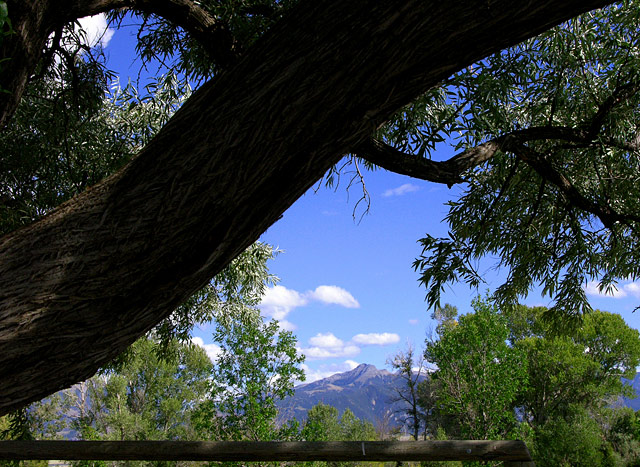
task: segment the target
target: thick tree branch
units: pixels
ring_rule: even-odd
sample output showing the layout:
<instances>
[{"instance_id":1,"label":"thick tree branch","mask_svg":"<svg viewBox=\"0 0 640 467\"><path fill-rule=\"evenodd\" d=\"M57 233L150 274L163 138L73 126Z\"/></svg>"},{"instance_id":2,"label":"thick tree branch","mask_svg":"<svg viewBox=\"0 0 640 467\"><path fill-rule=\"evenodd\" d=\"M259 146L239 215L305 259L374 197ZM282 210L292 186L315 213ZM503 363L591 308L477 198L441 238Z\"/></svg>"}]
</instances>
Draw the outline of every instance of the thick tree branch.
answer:
<instances>
[{"instance_id":1,"label":"thick tree branch","mask_svg":"<svg viewBox=\"0 0 640 467\"><path fill-rule=\"evenodd\" d=\"M211 16L207 11L191 0L75 0L73 8L69 12L69 21L81 16L92 15L112 10L125 8L159 16L181 27L203 46L212 60L224 68L235 62L241 54L241 48L224 23Z\"/></svg>"},{"instance_id":2,"label":"thick tree branch","mask_svg":"<svg viewBox=\"0 0 640 467\"><path fill-rule=\"evenodd\" d=\"M640 83L630 82L615 89L611 95L603 102L599 106L597 111L591 120L586 126L588 127L588 138L595 139L599 133L607 117L614 108L636 94L640 89Z\"/></svg>"},{"instance_id":3,"label":"thick tree branch","mask_svg":"<svg viewBox=\"0 0 640 467\"><path fill-rule=\"evenodd\" d=\"M126 168L78 196L38 222L0 239L0 415L86 378L164 318L247 247L344 154L359 146L394 112L461 68L589 9L609 3L604 0L580 0L520 2L509 0L442 2L431 0L323 0L302 0L235 64L195 92L160 132ZM2 50L22 65L10 71L29 75L35 65L29 60L19 61L25 45L40 51L52 27L50 18L59 18L70 3L56 0L11 0L9 11L20 34L4 42ZM7 102L0 102L0 111L7 115ZM0 73L1 86L8 75Z\"/></svg>"},{"instance_id":4,"label":"thick tree branch","mask_svg":"<svg viewBox=\"0 0 640 467\"><path fill-rule=\"evenodd\" d=\"M433 182L446 184L450 187L463 181L461 175L465 170L474 167L491 158L499 148L499 144L493 140L458 154L447 161L439 162L406 153L376 139L369 139L357 147L352 153L358 157L388 170L401 174Z\"/></svg>"},{"instance_id":5,"label":"thick tree branch","mask_svg":"<svg viewBox=\"0 0 640 467\"><path fill-rule=\"evenodd\" d=\"M240 47L224 24L213 17L206 11L191 0L68 0L64 1L42 0L7 0L9 15L16 33L4 39L0 44L0 59L8 59L0 68L0 108L0 129L6 124L15 111L29 79L41 58L48 36L68 23L82 17L122 8L128 8L160 16L184 29L202 45L213 61L223 68L235 63L241 52Z\"/></svg>"},{"instance_id":6,"label":"thick tree branch","mask_svg":"<svg viewBox=\"0 0 640 467\"><path fill-rule=\"evenodd\" d=\"M571 205L590 213L598 217L605 227L610 228L617 222L628 223L631 221L636 222L640 222L640 217L635 215L619 213L609 206L591 201L582 194L567 177L554 168L545 156L532 149L521 142L513 139L504 144L504 149L514 153L518 158L526 163L534 169L542 179L555 185L566 198Z\"/></svg>"},{"instance_id":7,"label":"thick tree branch","mask_svg":"<svg viewBox=\"0 0 640 467\"><path fill-rule=\"evenodd\" d=\"M390 171L433 182L446 184L450 187L454 184L463 182L462 174L467 170L477 166L490 159L499 150L505 150L505 142L513 145L516 141L520 146L529 141L539 140L571 142L589 146L599 137L602 144L631 152L640 150L640 130L632 142L622 141L599 134L607 117L613 109L640 91L640 83L630 82L617 88L605 101L601 103L593 117L582 125L582 129L552 126L535 127L514 131L462 152L445 161L439 162L406 153L378 140L370 139L360 145L353 151L356 156ZM606 218L606 213L602 213Z\"/></svg>"},{"instance_id":8,"label":"thick tree branch","mask_svg":"<svg viewBox=\"0 0 640 467\"><path fill-rule=\"evenodd\" d=\"M439 162L406 153L378 140L370 139L359 145L352 152L359 157L381 167L394 172L429 181L446 184L450 187L454 184L463 182L462 174L467 170L477 166L493 157L498 150L504 149L505 142L512 140L523 142L538 140L559 140L573 142L586 142L587 132L566 127L549 127L545 126L518 130L494 139L462 152L445 161Z\"/></svg>"},{"instance_id":9,"label":"thick tree branch","mask_svg":"<svg viewBox=\"0 0 640 467\"><path fill-rule=\"evenodd\" d=\"M565 127L544 127L517 130L462 152L445 161L439 162L408 154L377 140L370 139L359 145L354 151L355 155L376 165L394 172L429 181L446 184L450 187L454 184L463 182L462 174L467 170L477 166L488 160L499 151L508 151L513 153L521 160L533 168L543 180L551 183L557 187L572 205L597 216L606 227L611 228L615 222L640 222L640 216L618 213L610 207L590 200L580 193L568 178L555 169L546 158L529 147L525 143L537 140L554 141L564 141L590 145L598 135L593 133L593 125L587 130L576 129ZM637 92L637 87L625 87L626 90L607 100L600 108L593 120L597 132L606 115L613 107L632 92ZM624 143L622 148L630 150L637 150L636 144ZM610 142L613 146L620 147L622 143Z\"/></svg>"}]
</instances>

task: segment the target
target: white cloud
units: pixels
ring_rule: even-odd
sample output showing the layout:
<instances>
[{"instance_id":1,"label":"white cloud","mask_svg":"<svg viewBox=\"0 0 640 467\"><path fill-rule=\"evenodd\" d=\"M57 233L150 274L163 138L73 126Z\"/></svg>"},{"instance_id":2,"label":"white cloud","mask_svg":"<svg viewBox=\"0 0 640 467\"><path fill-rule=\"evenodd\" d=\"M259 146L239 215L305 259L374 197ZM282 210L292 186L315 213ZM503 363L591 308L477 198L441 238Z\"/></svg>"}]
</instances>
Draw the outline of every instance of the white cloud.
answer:
<instances>
[{"instance_id":1,"label":"white cloud","mask_svg":"<svg viewBox=\"0 0 640 467\"><path fill-rule=\"evenodd\" d=\"M344 345L343 341L335 336L333 333L325 333L327 334L318 333L317 335L309 339L309 342L312 346L324 348L336 348L343 347Z\"/></svg>"},{"instance_id":2,"label":"white cloud","mask_svg":"<svg viewBox=\"0 0 640 467\"><path fill-rule=\"evenodd\" d=\"M637 298L640 298L640 282L633 282L626 284L623 286L625 291L630 294Z\"/></svg>"},{"instance_id":3,"label":"white cloud","mask_svg":"<svg viewBox=\"0 0 640 467\"><path fill-rule=\"evenodd\" d=\"M81 18L78 20L80 27L86 34L86 45L94 47L100 44L103 48L107 46L111 39L114 33L113 29L109 28L105 15L101 13L97 15Z\"/></svg>"},{"instance_id":4,"label":"white cloud","mask_svg":"<svg viewBox=\"0 0 640 467\"><path fill-rule=\"evenodd\" d=\"M360 304L349 292L342 288L330 285L321 285L313 291L309 291L306 295L311 299L319 301L326 304L334 304L343 306L347 308L359 308Z\"/></svg>"},{"instance_id":5,"label":"white cloud","mask_svg":"<svg viewBox=\"0 0 640 467\"><path fill-rule=\"evenodd\" d=\"M292 289L288 289L284 286L276 285L276 286L268 288L266 290L259 307L267 316L279 320L283 320L294 308L306 305L309 301L304 295Z\"/></svg>"},{"instance_id":6,"label":"white cloud","mask_svg":"<svg viewBox=\"0 0 640 467\"><path fill-rule=\"evenodd\" d=\"M360 348L357 346L350 343L345 344L342 340L338 338L332 333L318 333L317 335L309 339L310 347L298 349L302 353L309 359L319 359L343 357L351 357L360 353Z\"/></svg>"},{"instance_id":7,"label":"white cloud","mask_svg":"<svg viewBox=\"0 0 640 467\"><path fill-rule=\"evenodd\" d=\"M298 328L297 327L296 325L286 320L280 320L279 322L278 320L278 325L281 330L288 331L294 331Z\"/></svg>"},{"instance_id":8,"label":"white cloud","mask_svg":"<svg viewBox=\"0 0 640 467\"><path fill-rule=\"evenodd\" d=\"M400 341L400 335L393 333L371 333L367 334L358 334L353 337L352 341L358 344L365 345L379 345L381 346L396 343Z\"/></svg>"},{"instance_id":9,"label":"white cloud","mask_svg":"<svg viewBox=\"0 0 640 467\"><path fill-rule=\"evenodd\" d=\"M203 338L197 337L192 337L191 341L196 345L202 347L205 351L212 362L216 361L217 357L221 352L221 348L215 344L204 344Z\"/></svg>"},{"instance_id":10,"label":"white cloud","mask_svg":"<svg viewBox=\"0 0 640 467\"><path fill-rule=\"evenodd\" d=\"M359 365L359 363L353 360L344 360L346 361L342 364L348 367L347 371L351 370L355 368Z\"/></svg>"},{"instance_id":11,"label":"white cloud","mask_svg":"<svg viewBox=\"0 0 640 467\"><path fill-rule=\"evenodd\" d=\"M344 357L352 357L360 353L360 348L354 345L344 345L346 346L330 348L316 347L301 348L301 352L305 354L308 359L320 359Z\"/></svg>"},{"instance_id":12,"label":"white cloud","mask_svg":"<svg viewBox=\"0 0 640 467\"><path fill-rule=\"evenodd\" d=\"M420 190L420 187L416 185L410 183L406 183L398 187L384 191L382 195L384 197L398 196L402 196L402 195Z\"/></svg>"},{"instance_id":13,"label":"white cloud","mask_svg":"<svg viewBox=\"0 0 640 467\"><path fill-rule=\"evenodd\" d=\"M408 320L409 324L413 325L417 325L419 322L419 320L417 319L410 319Z\"/></svg>"},{"instance_id":14,"label":"white cloud","mask_svg":"<svg viewBox=\"0 0 640 467\"><path fill-rule=\"evenodd\" d=\"M624 284L619 284L616 286L612 286L611 290L608 293L606 290L600 291L598 282L593 281L586 283L585 290L587 295L612 298L624 298L630 295L640 299L640 282L631 282Z\"/></svg>"},{"instance_id":15,"label":"white cloud","mask_svg":"<svg viewBox=\"0 0 640 467\"><path fill-rule=\"evenodd\" d=\"M340 373L351 370L358 366L359 363L352 360L346 360L342 363L337 363L325 365L320 365L319 369L311 369L307 364L302 364L301 366L305 373L306 377L305 383L309 383L332 376L333 374Z\"/></svg>"},{"instance_id":16,"label":"white cloud","mask_svg":"<svg viewBox=\"0 0 640 467\"><path fill-rule=\"evenodd\" d=\"M273 287L267 288L259 306L263 313L268 317L280 321L283 329L293 330L296 326L289 322L282 323L286 316L297 307L308 305L310 301L315 301L327 304L333 304L349 308L358 308L360 305L356 299L345 289L332 285L321 285L314 290L303 293L278 285Z\"/></svg>"}]
</instances>

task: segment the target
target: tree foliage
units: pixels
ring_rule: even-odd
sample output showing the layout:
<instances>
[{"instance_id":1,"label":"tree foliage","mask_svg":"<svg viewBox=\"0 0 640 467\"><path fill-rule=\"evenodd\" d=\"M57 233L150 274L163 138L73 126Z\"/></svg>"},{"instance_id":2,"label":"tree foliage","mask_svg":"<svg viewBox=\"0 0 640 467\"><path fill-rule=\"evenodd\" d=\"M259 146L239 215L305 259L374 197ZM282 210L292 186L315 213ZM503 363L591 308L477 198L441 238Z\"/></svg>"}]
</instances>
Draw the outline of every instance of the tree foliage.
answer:
<instances>
[{"instance_id":1,"label":"tree foliage","mask_svg":"<svg viewBox=\"0 0 640 467\"><path fill-rule=\"evenodd\" d=\"M622 396L633 397L631 386L624 383L623 378L632 379L640 362L640 339L638 330L628 327L620 315L597 310L584 316L583 325L570 335L557 335L544 320L545 309L519 306L509 314L517 318L513 321L520 322L526 314L526 321L537 323L526 337L512 337L511 343L527 355L529 378L529 384L520 394L520 405L523 409L523 414L534 428L542 425L550 418L569 418L576 404L586 409L598 410Z\"/></svg>"},{"instance_id":2,"label":"tree foliage","mask_svg":"<svg viewBox=\"0 0 640 467\"><path fill-rule=\"evenodd\" d=\"M625 324L620 315L597 310L584 316L583 323L570 334L558 333L547 317L547 308L516 306L502 312L494 305L476 299L473 304L474 312L439 328L439 339L428 341L426 359L438 365L433 377L420 384L421 403L429 415L428 424L431 436L461 438L489 436L495 438L519 438L527 441L537 465L635 465L639 457L640 438L637 429L637 415L632 410L619 407L620 397L633 397L633 389L623 381L634 377L640 360L640 333Z\"/></svg>"},{"instance_id":3,"label":"tree foliage","mask_svg":"<svg viewBox=\"0 0 640 467\"><path fill-rule=\"evenodd\" d=\"M352 152L374 164L385 166L398 162L403 167L430 162L420 157L374 157L379 146L370 139L395 110L424 93L437 97L442 89L428 90L458 70L506 46L512 45L580 12L608 3L604 0L571 1L562 3L486 5L482 0L461 4L372 2L368 3L255 1L225 2L178 0L79 0L62 6L53 0L7 1L8 13L17 34L4 36L0 51L0 60L11 59L12 69L0 68L0 85L11 92L0 94L0 123L6 124L26 90L52 77L51 70L63 64L62 86L86 75L102 80L100 68L91 60L84 61L86 47L70 52L65 43L74 33L73 20L107 10L117 23L124 8L136 11L142 20L138 51L143 60L156 59L198 83L212 76L116 176L107 177L28 228L13 231L1 241L2 290L12 291L0 316L12 323L1 340L16 352L1 349L0 361L10 374L2 380L21 381L24 387L4 387L0 398L13 408L86 377L163 319L225 267L345 153ZM74 176L48 186L37 178L21 177L24 196L38 197L48 209L64 198L57 189L80 191L95 174L82 169L85 157L65 146L83 146L70 131L61 142L60 132L52 132L54 148L62 162L78 166ZM45 353L33 323L35 317L55 339L69 339L42 365L56 375L55 382L23 373L36 367ZM63 350L81 347L85 338L93 344L84 361L61 369L58 362L73 360ZM42 213L20 208L3 214L15 226ZM409 112L400 127L421 129L430 123ZM91 107L98 99L64 100L65 118L77 105ZM93 114L82 108L68 120L78 120L90 130ZM106 151L105 172L124 162ZM460 167L436 181L448 183L460 180ZM89 337L85 332L87 323L102 323ZM568 199L579 207L589 205L575 195ZM11 344L13 338L32 344L22 347ZM57 297L43 300L36 306L30 301L34 297ZM16 281L25 286L14 288L14 277L30 278ZM70 317L75 312L84 318L80 321Z\"/></svg>"},{"instance_id":4,"label":"tree foliage","mask_svg":"<svg viewBox=\"0 0 640 467\"><path fill-rule=\"evenodd\" d=\"M478 260L487 256L499 258L497 265L509 271L505 283L493 294L502 305L513 304L537 285L556 301L551 313L557 316L575 316L590 308L583 287L588 280L599 280L603 290L610 290L619 281L639 277L638 243L640 215L637 210L639 155L637 120L640 106L640 34L638 28L640 8L636 2L624 2L580 16L514 47L503 50L455 74L414 103L389 123L382 135L399 149L412 149L419 155L436 155L442 141L450 141L460 153L448 163L467 170L458 174L464 183L461 197L449 203L449 237L437 238L429 235L421 240L424 251L414 264L428 290L428 303L437 304L444 284L461 280L476 288L484 280L477 268Z\"/></svg>"},{"instance_id":5,"label":"tree foliage","mask_svg":"<svg viewBox=\"0 0 640 467\"><path fill-rule=\"evenodd\" d=\"M304 381L304 373L300 366L305 356L297 354L295 337L290 331L280 330L277 321L264 322L257 310L246 308L240 313L218 316L213 339L221 346L211 378L207 399L198 409L196 426L207 439L265 441L286 440L296 433L296 425L276 426L277 407L276 402L292 394L294 381Z\"/></svg>"},{"instance_id":6,"label":"tree foliage","mask_svg":"<svg viewBox=\"0 0 640 467\"><path fill-rule=\"evenodd\" d=\"M370 422L358 419L348 407L340 416L338 409L332 406L320 403L308 410L306 418L301 430L300 435L301 439L305 441L374 441L379 438L374 426ZM313 462L308 464L312 466L319 467L327 466L334 467L344 467L355 466L361 463L349 462Z\"/></svg>"},{"instance_id":7,"label":"tree foliage","mask_svg":"<svg viewBox=\"0 0 640 467\"><path fill-rule=\"evenodd\" d=\"M132 23L131 12L136 17L133 23L138 25L136 50L144 65L155 65L183 78L185 82L201 83L225 69L270 28L297 2L293 0L276 1L270 0L248 0L229 2L219 2L211 0L202 0L193 8L210 24L214 25L212 35L205 40L199 33L192 29L155 13L138 10L111 10L108 15L112 24ZM210 39L217 39L218 44L209 43Z\"/></svg>"},{"instance_id":8,"label":"tree foliage","mask_svg":"<svg viewBox=\"0 0 640 467\"><path fill-rule=\"evenodd\" d=\"M28 89L10 124L0 134L0 145L3 149L0 155L0 232L7 233L40 218L62 203L120 169L159 129L170 117L188 93L172 76L160 77L141 95L131 83L121 89L116 83L109 88L108 81L114 77L104 71L101 64L79 58L70 66L61 66L56 74L35 82Z\"/></svg>"},{"instance_id":9,"label":"tree foliage","mask_svg":"<svg viewBox=\"0 0 640 467\"><path fill-rule=\"evenodd\" d=\"M370 441L378 439L375 429L371 423L357 418L350 409L347 409L340 415L336 407L320 403L309 409L301 433L302 439L308 441Z\"/></svg>"},{"instance_id":10,"label":"tree foliage","mask_svg":"<svg viewBox=\"0 0 640 467\"><path fill-rule=\"evenodd\" d=\"M527 382L527 363L523 352L507 345L508 330L507 323L496 307L477 299L473 303L474 313L460 317L457 325L446 328L438 340L426 343L425 360L436 365L437 369L430 377L438 383L437 409L445 415L455 415L462 439L504 439L513 435L516 424L514 409L518 392Z\"/></svg>"},{"instance_id":11,"label":"tree foliage","mask_svg":"<svg viewBox=\"0 0 640 467\"><path fill-rule=\"evenodd\" d=\"M37 404L15 415L26 419L16 421L12 437L39 438L66 435L85 440L242 440L265 441L293 439L298 438L298 426L294 423L281 427L276 425L276 401L292 393L294 381L305 379L299 365L305 357L297 354L295 337L289 332L280 330L276 321L265 323L256 309L245 308L242 313L224 313L220 311L216 315L214 340L219 344L219 352L213 363L201 347L174 339L167 343L150 337L137 340L120 364L55 396L56 405ZM46 413L39 407L47 407Z\"/></svg>"},{"instance_id":12,"label":"tree foliage","mask_svg":"<svg viewBox=\"0 0 640 467\"><path fill-rule=\"evenodd\" d=\"M152 440L173 439L192 440L198 438L191 422L192 413L207 393L207 382L212 370L212 364L203 349L196 346L174 342L173 355L160 358L156 349L158 343L150 339L139 339L130 351L130 358L118 370L99 375L85 383L86 387L72 388L66 392L68 413L79 415L72 418L71 427L83 439L124 440Z\"/></svg>"},{"instance_id":13,"label":"tree foliage","mask_svg":"<svg viewBox=\"0 0 640 467\"><path fill-rule=\"evenodd\" d=\"M395 403L399 402L401 405L400 413L407 427L415 440L418 440L420 435L425 431L420 429L423 427L425 416L419 404L419 383L424 379L426 370L424 364L424 356L416 353L412 345L409 343L404 351L401 350L391 357L387 362L395 372L401 383L394 388L395 393L390 402Z\"/></svg>"}]
</instances>

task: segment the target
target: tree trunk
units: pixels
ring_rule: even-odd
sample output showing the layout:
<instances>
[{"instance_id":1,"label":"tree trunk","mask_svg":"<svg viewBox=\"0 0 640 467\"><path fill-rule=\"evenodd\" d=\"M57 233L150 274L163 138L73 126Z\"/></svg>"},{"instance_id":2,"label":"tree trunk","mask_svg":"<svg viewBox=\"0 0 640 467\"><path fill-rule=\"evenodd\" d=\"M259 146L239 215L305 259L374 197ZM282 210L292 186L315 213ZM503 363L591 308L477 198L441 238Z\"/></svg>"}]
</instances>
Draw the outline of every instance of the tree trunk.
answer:
<instances>
[{"instance_id":1,"label":"tree trunk","mask_svg":"<svg viewBox=\"0 0 640 467\"><path fill-rule=\"evenodd\" d=\"M367 138L394 111L457 70L493 52L536 34L563 20L608 2L600 0L542 1L521 3L510 0L449 2L419 0L355 1L303 1L251 49L235 66L198 90L135 160L123 170L71 200L43 219L0 239L0 415L88 377L162 319L245 249L344 154ZM50 11L56 0L31 0L33 11ZM9 12L17 26L28 22L12 1ZM19 40L42 43L42 28L33 28L39 32ZM4 50L19 51L10 37Z\"/></svg>"}]
</instances>

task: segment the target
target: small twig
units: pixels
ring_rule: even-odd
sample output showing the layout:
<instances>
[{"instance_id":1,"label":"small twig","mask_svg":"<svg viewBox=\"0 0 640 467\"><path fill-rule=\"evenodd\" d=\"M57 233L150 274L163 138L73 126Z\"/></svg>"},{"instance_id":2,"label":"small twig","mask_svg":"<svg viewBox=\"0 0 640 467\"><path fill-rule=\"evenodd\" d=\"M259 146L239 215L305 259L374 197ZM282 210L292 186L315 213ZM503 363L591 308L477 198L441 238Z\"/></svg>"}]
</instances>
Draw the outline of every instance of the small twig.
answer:
<instances>
[{"instance_id":1,"label":"small twig","mask_svg":"<svg viewBox=\"0 0 640 467\"><path fill-rule=\"evenodd\" d=\"M352 216L355 222L356 216L356 212L358 207L360 203L364 201L367 205L360 218L356 223L360 224L365 215L370 211L371 202L369 193L366 187L365 181L363 176L359 168L357 159L353 156L353 161L355 168L355 173L348 185L347 192L357 178L360 182L362 189L362 194L361 198L357 201L353 209Z\"/></svg>"}]
</instances>

